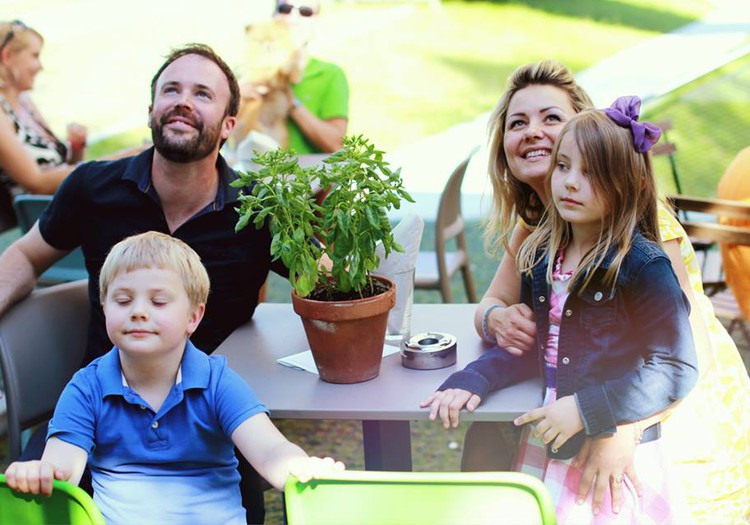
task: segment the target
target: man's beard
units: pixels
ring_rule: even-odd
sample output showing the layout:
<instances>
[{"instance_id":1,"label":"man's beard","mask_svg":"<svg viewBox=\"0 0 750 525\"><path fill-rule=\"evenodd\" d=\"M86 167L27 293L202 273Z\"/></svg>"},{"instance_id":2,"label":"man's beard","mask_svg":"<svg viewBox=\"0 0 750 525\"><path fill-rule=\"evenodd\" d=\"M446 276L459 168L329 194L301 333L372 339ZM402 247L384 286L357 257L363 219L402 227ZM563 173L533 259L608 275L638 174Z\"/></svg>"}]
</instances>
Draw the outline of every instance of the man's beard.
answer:
<instances>
[{"instance_id":1,"label":"man's beard","mask_svg":"<svg viewBox=\"0 0 750 525\"><path fill-rule=\"evenodd\" d=\"M213 127L206 126L200 118L189 112L177 108L161 116L157 123L152 115L150 124L153 144L156 150L166 159L177 163L187 163L202 160L212 153L219 142L221 130L220 123ZM191 124L195 127L198 133L190 138L172 135L166 136L162 127L172 118L177 115L190 120Z\"/></svg>"}]
</instances>

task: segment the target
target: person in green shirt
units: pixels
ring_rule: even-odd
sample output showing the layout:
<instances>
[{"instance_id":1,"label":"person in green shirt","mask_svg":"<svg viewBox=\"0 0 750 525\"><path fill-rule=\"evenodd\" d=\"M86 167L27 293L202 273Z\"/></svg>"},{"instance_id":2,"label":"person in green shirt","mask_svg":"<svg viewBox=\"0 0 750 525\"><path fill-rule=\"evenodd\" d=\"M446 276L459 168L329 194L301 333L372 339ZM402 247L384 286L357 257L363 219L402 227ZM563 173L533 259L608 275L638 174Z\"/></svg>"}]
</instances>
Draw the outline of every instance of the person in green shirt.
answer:
<instances>
[{"instance_id":1,"label":"person in green shirt","mask_svg":"<svg viewBox=\"0 0 750 525\"><path fill-rule=\"evenodd\" d=\"M349 88L347 79L343 70L335 64L312 57L308 57L304 66L302 78L299 82L291 86L289 92L290 108L287 124L289 135L289 148L294 150L299 154L322 153L332 153L342 147L342 140L347 131L349 106ZM277 0L274 14L274 18L281 20L289 25L299 46L306 47L312 35L317 18L320 12L320 1L306 0L304 4L293 4L283 0Z\"/></svg>"}]
</instances>

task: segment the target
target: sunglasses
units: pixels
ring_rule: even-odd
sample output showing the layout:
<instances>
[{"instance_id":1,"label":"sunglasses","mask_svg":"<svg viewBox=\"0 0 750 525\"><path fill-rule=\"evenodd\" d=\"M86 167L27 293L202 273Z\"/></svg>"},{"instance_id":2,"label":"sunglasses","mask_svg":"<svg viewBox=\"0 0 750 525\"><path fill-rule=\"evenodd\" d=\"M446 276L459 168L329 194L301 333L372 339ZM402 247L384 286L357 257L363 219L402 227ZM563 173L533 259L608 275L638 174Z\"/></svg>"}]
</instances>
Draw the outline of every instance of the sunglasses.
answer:
<instances>
[{"instance_id":1,"label":"sunglasses","mask_svg":"<svg viewBox=\"0 0 750 525\"><path fill-rule=\"evenodd\" d=\"M280 14L290 14L296 8L301 16L306 17L310 17L314 15L315 11L312 7L301 5L302 6L297 6L293 4L286 3L282 3L277 6L277 12Z\"/></svg>"},{"instance_id":2,"label":"sunglasses","mask_svg":"<svg viewBox=\"0 0 750 525\"><path fill-rule=\"evenodd\" d=\"M10 27L3 41L0 45L0 52L9 44L17 33L18 30L22 31L28 29L25 23L20 20L14 20L9 23Z\"/></svg>"}]
</instances>

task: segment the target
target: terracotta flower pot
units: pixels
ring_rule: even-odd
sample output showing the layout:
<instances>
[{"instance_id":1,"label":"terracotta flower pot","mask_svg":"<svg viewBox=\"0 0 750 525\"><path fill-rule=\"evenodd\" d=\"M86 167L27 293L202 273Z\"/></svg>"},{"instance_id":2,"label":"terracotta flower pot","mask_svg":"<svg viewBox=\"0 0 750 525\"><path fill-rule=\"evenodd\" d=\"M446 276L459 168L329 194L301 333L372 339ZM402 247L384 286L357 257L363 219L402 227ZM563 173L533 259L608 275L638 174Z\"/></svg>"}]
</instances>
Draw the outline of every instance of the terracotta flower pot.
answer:
<instances>
[{"instance_id":1,"label":"terracotta flower pot","mask_svg":"<svg viewBox=\"0 0 750 525\"><path fill-rule=\"evenodd\" d=\"M300 298L293 291L292 300L294 310L301 318L321 380L333 383L355 383L370 380L379 374L388 315L395 302L395 287L390 280L379 276L374 278L390 286L388 291L375 296L362 299L343 301L322 301Z\"/></svg>"}]
</instances>

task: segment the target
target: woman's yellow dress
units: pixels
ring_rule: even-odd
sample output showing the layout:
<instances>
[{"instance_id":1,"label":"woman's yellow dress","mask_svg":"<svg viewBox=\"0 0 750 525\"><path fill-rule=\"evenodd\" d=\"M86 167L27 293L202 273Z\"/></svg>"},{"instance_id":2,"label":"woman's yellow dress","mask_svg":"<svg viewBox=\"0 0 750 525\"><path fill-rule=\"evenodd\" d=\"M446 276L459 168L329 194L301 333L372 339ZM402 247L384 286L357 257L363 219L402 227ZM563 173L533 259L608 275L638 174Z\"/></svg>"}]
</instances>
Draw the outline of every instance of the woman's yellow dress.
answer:
<instances>
[{"instance_id":1,"label":"woman's yellow dress","mask_svg":"<svg viewBox=\"0 0 750 525\"><path fill-rule=\"evenodd\" d=\"M663 242L678 239L683 259L695 297L696 304L707 327L710 346L696 348L701 366L701 378L693 391L663 423L664 448L671 453L675 462L675 477L683 483L692 509L698 523L716 524L750 523L750 379L734 341L714 314L710 301L703 291L701 273L695 253L685 231L676 219L665 207L659 211L659 226Z\"/></svg>"}]
</instances>

